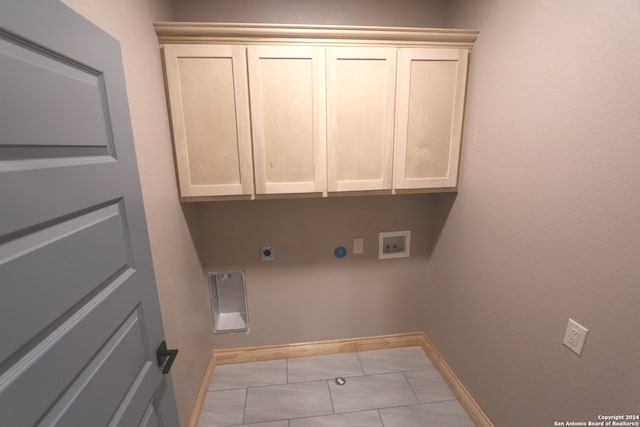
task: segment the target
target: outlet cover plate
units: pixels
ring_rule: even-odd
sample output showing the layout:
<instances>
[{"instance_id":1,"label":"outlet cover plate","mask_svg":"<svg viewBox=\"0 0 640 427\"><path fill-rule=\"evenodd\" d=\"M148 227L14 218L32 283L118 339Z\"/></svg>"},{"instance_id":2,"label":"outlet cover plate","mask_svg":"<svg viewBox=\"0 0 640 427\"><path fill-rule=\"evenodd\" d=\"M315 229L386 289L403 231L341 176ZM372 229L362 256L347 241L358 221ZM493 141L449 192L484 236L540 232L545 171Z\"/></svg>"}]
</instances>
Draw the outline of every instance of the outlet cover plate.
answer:
<instances>
[{"instance_id":1,"label":"outlet cover plate","mask_svg":"<svg viewBox=\"0 0 640 427\"><path fill-rule=\"evenodd\" d=\"M353 253L356 254L363 254L364 244L364 238L355 238L353 241Z\"/></svg>"},{"instance_id":2,"label":"outlet cover plate","mask_svg":"<svg viewBox=\"0 0 640 427\"><path fill-rule=\"evenodd\" d=\"M582 352L588 332L588 329L572 319L569 319L564 335L563 344L580 356Z\"/></svg>"},{"instance_id":3,"label":"outlet cover plate","mask_svg":"<svg viewBox=\"0 0 640 427\"><path fill-rule=\"evenodd\" d=\"M260 257L262 261L274 261L275 259L275 247L273 246L264 246L260 248Z\"/></svg>"}]
</instances>

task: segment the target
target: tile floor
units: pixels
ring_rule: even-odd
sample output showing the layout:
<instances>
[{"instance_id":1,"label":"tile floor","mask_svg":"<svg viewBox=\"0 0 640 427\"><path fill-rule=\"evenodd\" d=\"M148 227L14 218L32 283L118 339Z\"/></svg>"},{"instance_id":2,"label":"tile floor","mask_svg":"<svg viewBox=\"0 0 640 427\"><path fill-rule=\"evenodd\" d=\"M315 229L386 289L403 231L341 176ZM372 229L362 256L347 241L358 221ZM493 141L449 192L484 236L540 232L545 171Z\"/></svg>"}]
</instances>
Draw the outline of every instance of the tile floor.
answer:
<instances>
[{"instance_id":1,"label":"tile floor","mask_svg":"<svg viewBox=\"0 0 640 427\"><path fill-rule=\"evenodd\" d=\"M474 424L420 347L403 348L349 353L282 360L255 362L216 366L200 416L199 427L215 427L248 425L256 427L407 427L438 426L473 427ZM339 386L333 381L339 376L346 378L346 384Z\"/></svg>"}]
</instances>

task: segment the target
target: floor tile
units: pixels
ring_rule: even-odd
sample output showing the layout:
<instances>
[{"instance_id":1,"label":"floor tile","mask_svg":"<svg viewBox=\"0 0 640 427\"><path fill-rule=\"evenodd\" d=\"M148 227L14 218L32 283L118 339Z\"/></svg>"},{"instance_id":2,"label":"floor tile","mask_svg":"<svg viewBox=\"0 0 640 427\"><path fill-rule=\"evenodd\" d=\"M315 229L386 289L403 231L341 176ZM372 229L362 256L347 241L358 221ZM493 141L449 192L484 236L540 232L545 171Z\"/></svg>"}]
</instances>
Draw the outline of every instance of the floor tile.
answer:
<instances>
[{"instance_id":1,"label":"floor tile","mask_svg":"<svg viewBox=\"0 0 640 427\"><path fill-rule=\"evenodd\" d=\"M435 369L429 369L405 372L404 374L412 388L419 402L424 403L451 400L455 400L456 397L442 378L438 371Z\"/></svg>"},{"instance_id":2,"label":"floor tile","mask_svg":"<svg viewBox=\"0 0 640 427\"><path fill-rule=\"evenodd\" d=\"M383 409L379 411L385 427L412 427L427 426L450 427L476 427L457 400L452 401L431 403Z\"/></svg>"},{"instance_id":3,"label":"floor tile","mask_svg":"<svg viewBox=\"0 0 640 427\"><path fill-rule=\"evenodd\" d=\"M421 347L406 347L402 348L367 351L358 353L359 358L366 375L413 370L432 368L432 364L425 354Z\"/></svg>"},{"instance_id":4,"label":"floor tile","mask_svg":"<svg viewBox=\"0 0 640 427\"><path fill-rule=\"evenodd\" d=\"M331 414L333 412L329 392L326 381L311 382L250 388L248 390L244 422L247 423L306 417Z\"/></svg>"},{"instance_id":5,"label":"floor tile","mask_svg":"<svg viewBox=\"0 0 640 427\"><path fill-rule=\"evenodd\" d=\"M359 377L348 378L346 384L340 386L331 381L329 383L335 413L357 411L418 403L410 386L406 379L402 373L387 374Z\"/></svg>"},{"instance_id":6,"label":"floor tile","mask_svg":"<svg viewBox=\"0 0 640 427\"><path fill-rule=\"evenodd\" d=\"M249 426L250 427L289 427L288 420L279 420L281 421L276 421L261 423L257 423L245 424L234 426L235 427Z\"/></svg>"},{"instance_id":7,"label":"floor tile","mask_svg":"<svg viewBox=\"0 0 640 427\"><path fill-rule=\"evenodd\" d=\"M218 390L235 389L266 385L283 384L287 383L286 376L286 360L275 360L271 361L265 361L220 365L215 367L211 382L209 386L209 391Z\"/></svg>"},{"instance_id":8,"label":"floor tile","mask_svg":"<svg viewBox=\"0 0 640 427\"><path fill-rule=\"evenodd\" d=\"M356 353L344 353L338 354L317 356L291 359L288 360L288 383L327 379L334 379L339 376L343 377L362 376L363 372Z\"/></svg>"},{"instance_id":9,"label":"floor tile","mask_svg":"<svg viewBox=\"0 0 640 427\"><path fill-rule=\"evenodd\" d=\"M245 388L244 389L232 390L208 392L205 398L198 423L198 427L213 427L230 426L242 424L246 397L247 392Z\"/></svg>"},{"instance_id":10,"label":"floor tile","mask_svg":"<svg viewBox=\"0 0 640 427\"><path fill-rule=\"evenodd\" d=\"M290 427L383 427L379 414L377 410L370 411L366 411L317 417L290 420Z\"/></svg>"}]
</instances>

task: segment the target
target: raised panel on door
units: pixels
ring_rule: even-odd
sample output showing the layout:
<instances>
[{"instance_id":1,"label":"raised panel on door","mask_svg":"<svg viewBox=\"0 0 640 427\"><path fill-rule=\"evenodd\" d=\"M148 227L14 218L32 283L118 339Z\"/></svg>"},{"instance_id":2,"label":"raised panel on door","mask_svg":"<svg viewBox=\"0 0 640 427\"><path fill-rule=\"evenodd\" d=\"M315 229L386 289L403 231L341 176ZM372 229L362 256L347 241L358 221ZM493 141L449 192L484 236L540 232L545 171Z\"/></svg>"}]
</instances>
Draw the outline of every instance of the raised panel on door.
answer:
<instances>
[{"instance_id":1,"label":"raised panel on door","mask_svg":"<svg viewBox=\"0 0 640 427\"><path fill-rule=\"evenodd\" d=\"M315 193L326 191L326 143L325 82L324 48L305 46L250 46L248 49L252 128L256 190L256 194Z\"/></svg>"},{"instance_id":2,"label":"raised panel on door","mask_svg":"<svg viewBox=\"0 0 640 427\"><path fill-rule=\"evenodd\" d=\"M167 426L179 424L170 377L163 376L155 357L155 350L164 339L141 193L118 40L117 41L59 2L4 0L0 4L0 209L0 424L10 426L74 426L95 425L134 426L143 421L148 407L152 405L159 424Z\"/></svg>"},{"instance_id":3,"label":"raised panel on door","mask_svg":"<svg viewBox=\"0 0 640 427\"><path fill-rule=\"evenodd\" d=\"M194 197L248 195L253 194L253 182L245 48L241 46L195 45L164 45L164 58L178 176L181 196L185 198Z\"/></svg>"},{"instance_id":4,"label":"raised panel on door","mask_svg":"<svg viewBox=\"0 0 640 427\"><path fill-rule=\"evenodd\" d=\"M394 182L394 189L449 188L457 186L457 181L468 53L467 49L403 48L398 52L398 76L396 116Z\"/></svg>"},{"instance_id":5,"label":"raised panel on door","mask_svg":"<svg viewBox=\"0 0 640 427\"><path fill-rule=\"evenodd\" d=\"M395 94L396 48L345 48L327 48L328 118L328 188L330 192L347 191L390 190L391 186Z\"/></svg>"}]
</instances>

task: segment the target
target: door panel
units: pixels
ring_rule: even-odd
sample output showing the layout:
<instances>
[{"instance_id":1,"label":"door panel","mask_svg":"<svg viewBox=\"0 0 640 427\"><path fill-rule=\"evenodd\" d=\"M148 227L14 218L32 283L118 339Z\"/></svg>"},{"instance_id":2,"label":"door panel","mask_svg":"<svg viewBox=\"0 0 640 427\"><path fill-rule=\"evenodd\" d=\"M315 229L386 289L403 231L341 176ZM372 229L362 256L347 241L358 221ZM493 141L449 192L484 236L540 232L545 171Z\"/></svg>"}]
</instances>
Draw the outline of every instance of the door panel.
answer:
<instances>
[{"instance_id":1,"label":"door panel","mask_svg":"<svg viewBox=\"0 0 640 427\"><path fill-rule=\"evenodd\" d=\"M63 426L77 426L84 425L89 420L96 425L106 425L114 414L122 398L138 376L144 369L146 364L151 364L145 357L145 346L144 333L139 315L140 311L138 307L115 332L100 350L80 376L63 395L40 423L43 427L56 423Z\"/></svg>"},{"instance_id":2,"label":"door panel","mask_svg":"<svg viewBox=\"0 0 640 427\"><path fill-rule=\"evenodd\" d=\"M85 304L68 319L58 325L54 324L40 334L43 338L35 337L32 343L13 355L7 362L16 362L0 379L3 383L0 395L0 413L13 415L16 425L32 425L58 398L67 388L72 387L77 376L84 367L89 365L94 357L122 323L120 319L127 318L135 308L122 303L122 300L134 300L140 297L134 294L135 286L130 284L135 271L128 269L111 282L106 288ZM34 384L37 384L37 393L34 393Z\"/></svg>"},{"instance_id":3,"label":"door panel","mask_svg":"<svg viewBox=\"0 0 640 427\"><path fill-rule=\"evenodd\" d=\"M0 106L0 125L3 129L3 145L31 145L37 141L48 148L59 147L102 147L104 153L111 140L106 130L109 126L105 122L106 99L100 75L96 71L88 69L76 63L53 56L49 53L36 51L37 47L17 40L0 39L0 68L4 73L21 76L13 84L3 88L3 99L20 100L15 102L3 102ZM60 109L70 98L80 101ZM22 126L27 119L29 126Z\"/></svg>"},{"instance_id":4,"label":"door panel","mask_svg":"<svg viewBox=\"0 0 640 427\"><path fill-rule=\"evenodd\" d=\"M328 182L329 192L346 191L391 190L395 90L396 48L327 48L328 78Z\"/></svg>"},{"instance_id":5,"label":"door panel","mask_svg":"<svg viewBox=\"0 0 640 427\"><path fill-rule=\"evenodd\" d=\"M140 422L140 427L154 427L158 426L158 421L157 416L155 412L155 408L154 407L150 405L147 412L145 414L141 423Z\"/></svg>"},{"instance_id":6,"label":"door panel","mask_svg":"<svg viewBox=\"0 0 640 427\"><path fill-rule=\"evenodd\" d=\"M406 178L411 179L423 177L444 177L448 175L451 143L451 127L455 94L455 81L457 64L452 61L416 61L412 64L410 81L411 87L409 98L409 126L407 130L407 152L413 154L406 157Z\"/></svg>"},{"instance_id":7,"label":"door panel","mask_svg":"<svg viewBox=\"0 0 640 427\"><path fill-rule=\"evenodd\" d=\"M403 189L453 187L457 186L457 177L468 53L466 49L401 48L398 57L398 75L397 114L395 140L394 189Z\"/></svg>"},{"instance_id":8,"label":"door panel","mask_svg":"<svg viewBox=\"0 0 640 427\"><path fill-rule=\"evenodd\" d=\"M151 419L155 420L153 425L158 425L157 415L155 413L155 409L152 402L150 403L145 400L145 397L152 393L157 386L154 376L151 372L155 369L155 365L147 362L139 373L120 406L108 425L109 427L122 426L135 426L139 421L142 425L149 409L153 412ZM144 411L142 409L146 403L148 406ZM141 410L145 414L140 417Z\"/></svg>"},{"instance_id":9,"label":"door panel","mask_svg":"<svg viewBox=\"0 0 640 427\"><path fill-rule=\"evenodd\" d=\"M127 426L141 424L149 407L153 407L157 426L178 426L177 414L170 377L162 375L155 359L155 350L164 339L139 182L118 42L59 2L6 0L0 3L0 109L0 257L0 411L3 425L17 426L118 425Z\"/></svg>"},{"instance_id":10,"label":"door panel","mask_svg":"<svg viewBox=\"0 0 640 427\"><path fill-rule=\"evenodd\" d=\"M246 65L246 49L242 46L166 45L163 49L174 139L174 144L181 197L253 195L253 175L251 150L248 87Z\"/></svg>"},{"instance_id":11,"label":"door panel","mask_svg":"<svg viewBox=\"0 0 640 427\"><path fill-rule=\"evenodd\" d=\"M231 58L196 58L178 57L178 67L180 74L180 87L182 94L182 105L185 127L191 184L195 186L216 183L225 185L241 183L238 142L236 128L235 105L233 85L227 83L233 81L233 66Z\"/></svg>"},{"instance_id":12,"label":"door panel","mask_svg":"<svg viewBox=\"0 0 640 427\"><path fill-rule=\"evenodd\" d=\"M128 267L128 250L124 227L118 205L110 205L97 211L48 227L10 241L0 247L0 275L3 279L2 294L0 301L0 334L3 338L3 345L0 349L0 360L4 359L26 344L32 337L61 317L72 306L108 285L111 279ZM52 277L60 283L52 286ZM15 324L20 324L21 328L15 328ZM24 316L25 311L31 315Z\"/></svg>"},{"instance_id":13,"label":"door panel","mask_svg":"<svg viewBox=\"0 0 640 427\"><path fill-rule=\"evenodd\" d=\"M324 48L308 46L249 46L248 51L252 126L256 188L256 194L311 193L326 192L326 148L325 77Z\"/></svg>"}]
</instances>

